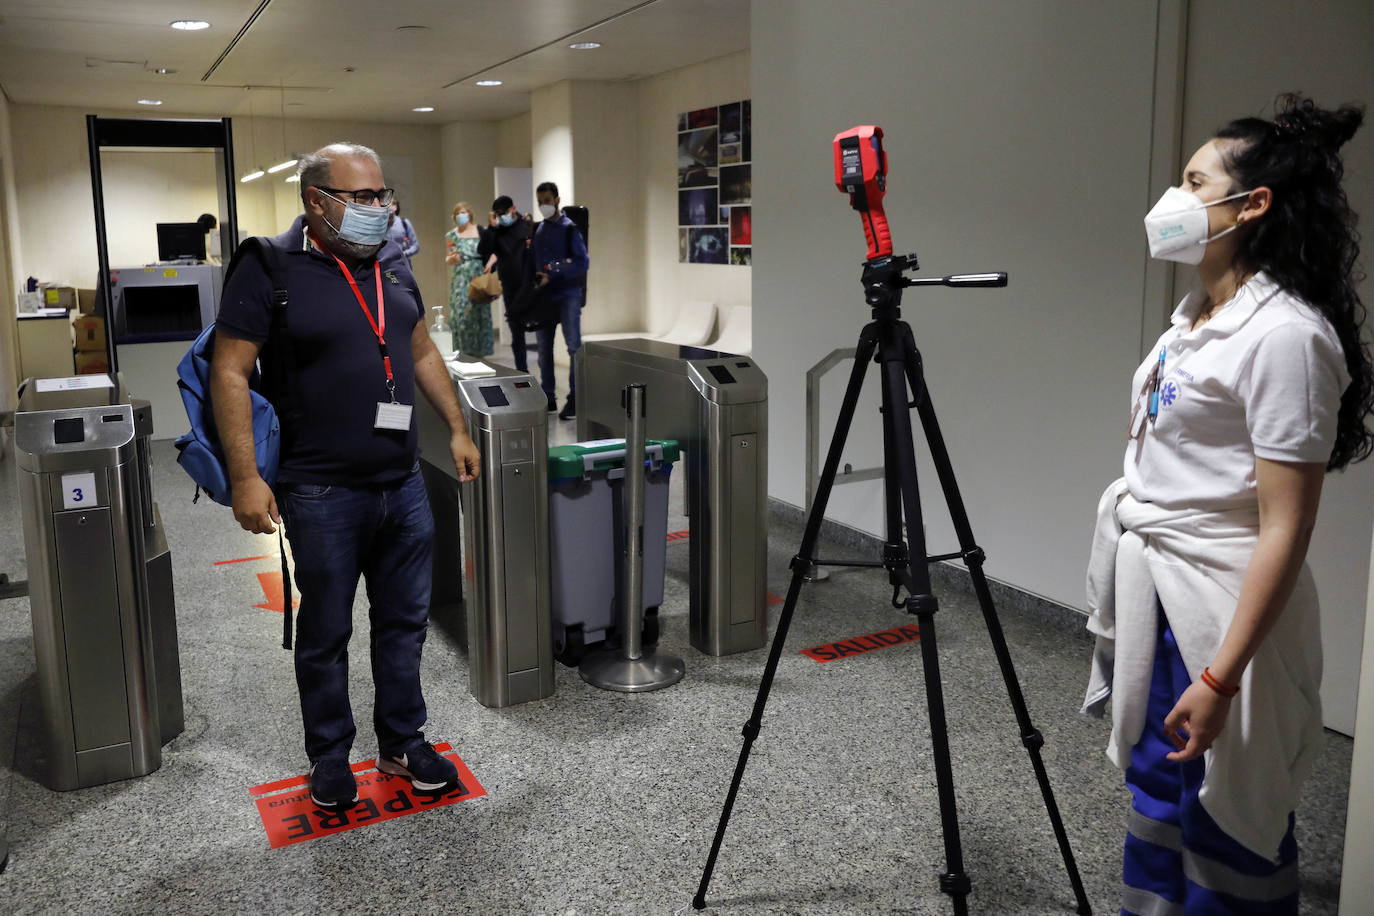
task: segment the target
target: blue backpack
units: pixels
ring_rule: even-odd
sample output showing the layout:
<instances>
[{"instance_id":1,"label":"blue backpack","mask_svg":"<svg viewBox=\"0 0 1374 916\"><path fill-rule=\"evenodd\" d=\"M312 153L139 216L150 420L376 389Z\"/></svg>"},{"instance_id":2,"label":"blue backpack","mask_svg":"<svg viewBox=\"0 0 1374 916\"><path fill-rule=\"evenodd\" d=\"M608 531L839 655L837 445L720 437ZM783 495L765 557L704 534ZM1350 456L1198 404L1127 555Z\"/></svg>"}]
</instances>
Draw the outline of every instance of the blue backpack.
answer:
<instances>
[{"instance_id":1,"label":"blue backpack","mask_svg":"<svg viewBox=\"0 0 1374 916\"><path fill-rule=\"evenodd\" d=\"M179 463L197 486L193 501L197 501L202 490L220 505L233 505L227 465L215 426L211 397L211 369L214 341L214 324L203 329L178 365L178 387L192 428L175 440ZM226 272L226 282L245 257L258 256L272 283L272 316L269 336L275 343L273 351L276 355L273 379L278 402L287 393L293 360L286 336L286 310L288 298L285 273L279 250L267 238L251 237L239 245ZM276 407L259 389L263 387L261 377L256 370L250 379L250 397L257 470L268 486L275 486L281 447L281 430ZM280 526L278 529L284 593L283 649L292 649L293 588Z\"/></svg>"},{"instance_id":2,"label":"blue backpack","mask_svg":"<svg viewBox=\"0 0 1374 916\"><path fill-rule=\"evenodd\" d=\"M203 490L214 502L231 507L232 498L226 461L215 426L211 396L211 367L215 329L213 323L204 329L178 364L178 386L191 428L175 440L179 463L196 485L195 502ZM275 406L258 389L262 387L260 375L255 371L250 381L253 435L258 473L269 486L275 486L281 445L281 430ZM278 252L267 239L253 237L240 244L226 272L226 282L244 258L253 255L262 261L273 283L272 304L273 310L271 335L275 336L284 328L287 291ZM288 348L284 345L278 345L278 352Z\"/></svg>"}]
</instances>

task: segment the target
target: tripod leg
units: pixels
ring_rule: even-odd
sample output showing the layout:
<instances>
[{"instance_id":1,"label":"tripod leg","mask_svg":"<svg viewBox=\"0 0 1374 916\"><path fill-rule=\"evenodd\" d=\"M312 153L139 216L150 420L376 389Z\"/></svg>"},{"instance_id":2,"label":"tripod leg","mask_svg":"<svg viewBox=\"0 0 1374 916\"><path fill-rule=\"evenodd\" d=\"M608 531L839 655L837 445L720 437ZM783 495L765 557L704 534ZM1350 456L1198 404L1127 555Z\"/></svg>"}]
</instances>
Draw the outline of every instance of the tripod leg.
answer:
<instances>
[{"instance_id":1,"label":"tripod leg","mask_svg":"<svg viewBox=\"0 0 1374 916\"><path fill-rule=\"evenodd\" d=\"M981 548L977 546L934 409L920 374L916 348L909 327L905 331L912 357L907 364L907 372L912 388L917 394L917 408L929 449L971 578L1019 727L1023 745L1026 747L1077 902L1077 912L1086 916L1091 910L1041 755L1043 736L1032 724L982 566L985 557ZM923 643L925 639L924 618L921 622Z\"/></svg>"},{"instance_id":2,"label":"tripod leg","mask_svg":"<svg viewBox=\"0 0 1374 916\"><path fill-rule=\"evenodd\" d=\"M695 910L706 908L705 897L753 744L761 728L761 720L805 575L814 561L814 549L862 387L863 377L876 345L872 332L875 325L870 325L861 333L852 370L798 554L791 561L792 576L751 715L742 730L744 740L705 867L693 903Z\"/></svg>"},{"instance_id":3,"label":"tripod leg","mask_svg":"<svg viewBox=\"0 0 1374 916\"><path fill-rule=\"evenodd\" d=\"M939 604L931 592L907 393L906 361L901 350L901 339L896 339L895 353L884 353L883 408L885 412L884 433L888 440L888 459L895 457L908 538L909 606L914 606L919 622L923 668L946 861L946 872L940 876L940 889L952 897L956 916L967 914L967 897L972 883L964 871L938 654L934 616ZM913 385L913 393L919 398L920 388ZM889 530L897 526L889 518Z\"/></svg>"}]
</instances>

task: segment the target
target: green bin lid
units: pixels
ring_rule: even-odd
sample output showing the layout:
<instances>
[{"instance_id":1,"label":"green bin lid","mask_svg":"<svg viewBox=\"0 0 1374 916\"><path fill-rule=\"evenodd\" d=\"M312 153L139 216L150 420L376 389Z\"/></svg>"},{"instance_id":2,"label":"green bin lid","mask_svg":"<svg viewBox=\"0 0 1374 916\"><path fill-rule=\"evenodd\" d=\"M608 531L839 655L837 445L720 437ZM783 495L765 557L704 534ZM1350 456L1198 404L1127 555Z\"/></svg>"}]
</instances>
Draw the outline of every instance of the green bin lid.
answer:
<instances>
[{"instance_id":1,"label":"green bin lid","mask_svg":"<svg viewBox=\"0 0 1374 916\"><path fill-rule=\"evenodd\" d=\"M603 439L550 447L548 457L548 473L551 480L578 479L586 476L588 470L607 470L624 467L625 439ZM677 440L645 439L646 454L656 447L661 448L662 460L671 464L681 456Z\"/></svg>"}]
</instances>

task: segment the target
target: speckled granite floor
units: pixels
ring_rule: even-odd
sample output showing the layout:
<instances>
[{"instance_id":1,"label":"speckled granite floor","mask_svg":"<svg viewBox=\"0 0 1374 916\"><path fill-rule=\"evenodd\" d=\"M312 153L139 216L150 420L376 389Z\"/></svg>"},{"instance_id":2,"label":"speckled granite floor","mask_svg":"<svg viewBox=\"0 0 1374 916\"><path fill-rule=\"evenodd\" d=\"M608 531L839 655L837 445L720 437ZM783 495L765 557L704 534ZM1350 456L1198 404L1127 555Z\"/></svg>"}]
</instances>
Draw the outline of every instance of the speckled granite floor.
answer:
<instances>
[{"instance_id":1,"label":"speckled granite floor","mask_svg":"<svg viewBox=\"0 0 1374 916\"><path fill-rule=\"evenodd\" d=\"M675 914L690 910L767 652L707 658L687 644L687 542L669 544L661 647L686 659L687 676L674 688L638 696L602 692L558 665L554 697L504 710L484 709L467 692L467 659L444 628L433 626L423 659L432 739L450 741L488 793L485 797L273 850L247 789L305 770L290 655L280 649L280 616L264 609L257 574L276 568L272 560L216 566L216 561L272 554L276 540L239 532L226 509L190 502L191 488L164 441L154 448L155 486L173 553L187 730L165 747L162 769L146 777L68 793L51 792L34 779L38 718L28 599L0 604L0 833L12 851L0 882L0 908L9 913L450 912L484 914ZM717 914L949 913L952 907L935 882L944 862L918 644L907 644L819 665L795 650L914 622L890 607L885 575L839 569L826 581L805 587L709 894L709 912ZM940 573L939 645L972 912L1000 914L1069 913L1074 902L976 604L959 586L962 576ZM1010 597L999 610L1033 720L1046 736L1044 758L1095 913L1116 912L1126 793L1105 756L1106 724L1077 716L1091 645L1073 613ZM1298 815L1305 914L1336 912L1352 742L1332 733ZM0 570L22 578L24 565L10 459L0 467ZM771 515L770 591L784 595L801 533L798 513L784 509ZM371 691L366 665L356 665L352 686L357 717L366 724ZM670 503L669 531L687 528L676 493ZM376 753L369 734L361 728L353 760ZM358 630L365 631L365 603L360 597ZM565 442L573 425L554 423Z\"/></svg>"}]
</instances>

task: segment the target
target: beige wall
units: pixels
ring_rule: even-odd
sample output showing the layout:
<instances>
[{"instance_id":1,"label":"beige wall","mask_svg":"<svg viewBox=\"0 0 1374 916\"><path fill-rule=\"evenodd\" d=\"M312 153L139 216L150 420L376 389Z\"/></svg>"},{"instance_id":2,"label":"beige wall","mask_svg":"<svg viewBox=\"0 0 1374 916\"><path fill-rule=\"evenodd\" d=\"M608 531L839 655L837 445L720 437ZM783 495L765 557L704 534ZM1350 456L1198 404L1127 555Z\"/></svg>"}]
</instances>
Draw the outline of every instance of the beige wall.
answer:
<instances>
[{"instance_id":1,"label":"beige wall","mask_svg":"<svg viewBox=\"0 0 1374 916\"><path fill-rule=\"evenodd\" d=\"M535 89L531 94L531 163L534 184L552 180L559 186L562 200L569 204L577 202L573 150L573 97L571 81L564 81Z\"/></svg>"},{"instance_id":2,"label":"beige wall","mask_svg":"<svg viewBox=\"0 0 1374 916\"><path fill-rule=\"evenodd\" d=\"M12 104L10 108L15 144L15 180L18 192L19 236L23 253L17 272L84 287L94 286L97 269L84 109ZM360 122L292 120L259 117L233 119L235 166L240 175L254 165L271 165L284 160L289 152L311 151L333 140L348 140L372 147L382 157L384 172L406 202L406 214L415 225L423 247L414 264L423 297L438 303L445 300L447 288L441 240L452 204L442 192L440 128ZM299 211L296 185L284 183L286 172L236 186L241 227L254 234L282 232ZM113 221L154 223L163 217L149 207L127 202L117 214L111 203L120 192L106 179L107 217ZM215 117L204 113L180 113L169 117ZM154 183L138 190L161 195ZM128 112L103 112L109 117L129 117ZM194 219L202 210L194 207L185 219Z\"/></svg>"},{"instance_id":3,"label":"beige wall","mask_svg":"<svg viewBox=\"0 0 1374 916\"><path fill-rule=\"evenodd\" d=\"M219 153L212 151L173 151L150 149L146 150L108 150L101 153L102 185L104 189L110 267L127 267L144 265L158 260L156 224L163 222L193 222L203 213L218 213L217 168ZM92 282L78 284L89 289Z\"/></svg>"},{"instance_id":4,"label":"beige wall","mask_svg":"<svg viewBox=\"0 0 1374 916\"><path fill-rule=\"evenodd\" d=\"M587 305L582 317L583 334L642 329L644 261L642 239L637 216L642 206L642 190L634 179L640 163L637 122L625 114L635 110L637 94L634 84L578 81L572 83L572 146L576 196L560 184L561 201L589 207L589 239L592 267L588 276ZM536 183L544 179L536 170Z\"/></svg>"},{"instance_id":5,"label":"beige wall","mask_svg":"<svg viewBox=\"0 0 1374 916\"><path fill-rule=\"evenodd\" d=\"M715 301L723 317L732 306L752 304L752 267L679 263L676 140L677 117L680 112L737 101L751 96L750 52L745 51L639 81L638 134L639 159L637 189L642 196L640 235L643 252L642 322L636 328L663 333L670 327L681 302L690 300Z\"/></svg>"},{"instance_id":6,"label":"beige wall","mask_svg":"<svg viewBox=\"0 0 1374 916\"><path fill-rule=\"evenodd\" d=\"M0 307L6 318L0 321L0 410L12 410L16 403L15 394L17 383L18 360L16 319L11 317L17 308L16 294L25 279L15 268L20 259L12 138L10 102L0 91L0 288L3 292ZM0 435L1 460L8 453L9 431L5 429Z\"/></svg>"},{"instance_id":7,"label":"beige wall","mask_svg":"<svg viewBox=\"0 0 1374 916\"><path fill-rule=\"evenodd\" d=\"M531 167L532 163L531 141L532 129L531 113L526 113L497 122L497 146L498 150L497 165L511 167Z\"/></svg>"}]
</instances>

